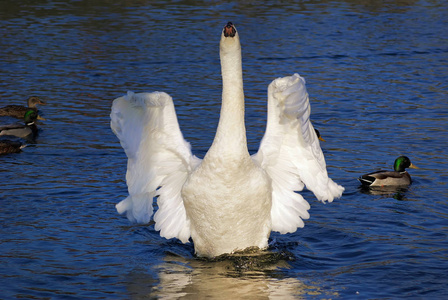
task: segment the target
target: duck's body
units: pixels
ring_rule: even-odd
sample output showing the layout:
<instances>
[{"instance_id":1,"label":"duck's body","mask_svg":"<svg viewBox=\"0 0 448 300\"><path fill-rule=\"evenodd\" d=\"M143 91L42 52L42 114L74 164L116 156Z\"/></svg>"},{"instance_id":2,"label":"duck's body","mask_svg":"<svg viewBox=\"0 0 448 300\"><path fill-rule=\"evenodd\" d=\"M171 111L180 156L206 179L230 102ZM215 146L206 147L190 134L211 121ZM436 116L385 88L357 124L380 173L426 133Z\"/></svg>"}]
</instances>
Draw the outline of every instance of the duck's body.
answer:
<instances>
[{"instance_id":1,"label":"duck's body","mask_svg":"<svg viewBox=\"0 0 448 300\"><path fill-rule=\"evenodd\" d=\"M411 177L407 171L401 172L382 170L362 175L359 179L362 184L368 186L403 186L411 184Z\"/></svg>"},{"instance_id":2,"label":"duck's body","mask_svg":"<svg viewBox=\"0 0 448 300\"><path fill-rule=\"evenodd\" d=\"M357 179L362 183L363 186L375 187L388 186L405 186L410 185L412 181L409 173L404 169L409 168L418 168L412 164L408 157L404 156L400 156L395 160L394 165L394 171L384 171L384 170L373 172L361 176Z\"/></svg>"},{"instance_id":3,"label":"duck's body","mask_svg":"<svg viewBox=\"0 0 448 300\"><path fill-rule=\"evenodd\" d=\"M21 148L22 149L26 146L22 144L22 143L18 141L4 140L0 140L0 154L4 154L17 153L21 152Z\"/></svg>"},{"instance_id":4,"label":"duck's body","mask_svg":"<svg viewBox=\"0 0 448 300\"><path fill-rule=\"evenodd\" d=\"M45 102L40 99L41 98L34 96L30 96L27 101L28 107L20 105L8 105L4 107L0 108L0 116L8 116L20 119L23 119L27 111L32 110L37 113L38 111L37 106L38 104L43 105L45 105ZM42 118L39 115L38 118Z\"/></svg>"},{"instance_id":5,"label":"duck's body","mask_svg":"<svg viewBox=\"0 0 448 300\"><path fill-rule=\"evenodd\" d=\"M22 138L30 137L28 136L34 137L37 135L38 129L35 123L37 117L37 113L32 110L28 110L25 114L24 121L26 122L23 124L17 123L6 125L0 126L0 136L14 136Z\"/></svg>"},{"instance_id":6,"label":"duck's body","mask_svg":"<svg viewBox=\"0 0 448 300\"><path fill-rule=\"evenodd\" d=\"M310 108L304 80L298 74L275 80L268 88L268 124L258 152L252 156L248 153L244 120L244 99L241 56L241 47L238 34L233 24L229 23L224 28L220 43L220 53L223 83L222 104L219 123L213 143L202 161L191 153L190 146L184 139L180 130L171 97L162 92L136 94L129 92L127 96L116 99L112 107L111 124L112 129L119 139L128 157L127 179L129 196L116 206L119 213L126 213L130 220L144 223L149 222L153 211L153 197L157 196L158 211L154 214L155 228L166 238L175 237L186 243L192 237L197 255L211 257L252 247L267 248L269 235L272 230L283 233L292 232L304 225L302 219L308 219L309 204L296 191L303 190L304 182L319 200L332 202L335 197L340 197L344 189L336 184L328 177L322 152L314 129L309 121Z\"/></svg>"}]
</instances>

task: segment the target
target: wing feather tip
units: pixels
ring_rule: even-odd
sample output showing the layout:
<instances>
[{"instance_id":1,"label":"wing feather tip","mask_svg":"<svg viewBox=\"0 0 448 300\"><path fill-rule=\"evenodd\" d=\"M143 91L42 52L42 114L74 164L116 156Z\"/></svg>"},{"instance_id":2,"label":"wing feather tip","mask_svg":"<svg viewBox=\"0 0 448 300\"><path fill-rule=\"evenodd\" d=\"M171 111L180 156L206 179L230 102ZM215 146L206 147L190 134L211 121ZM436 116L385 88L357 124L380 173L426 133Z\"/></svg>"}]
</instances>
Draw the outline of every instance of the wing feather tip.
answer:
<instances>
[{"instance_id":1,"label":"wing feather tip","mask_svg":"<svg viewBox=\"0 0 448 300\"><path fill-rule=\"evenodd\" d=\"M131 208L132 204L131 200L129 198L131 197L129 196L115 205L115 207L118 213L121 214L125 213L125 212Z\"/></svg>"},{"instance_id":2,"label":"wing feather tip","mask_svg":"<svg viewBox=\"0 0 448 300\"><path fill-rule=\"evenodd\" d=\"M304 221L299 217L300 218L296 219L294 223L290 224L284 224L286 223L279 224L275 226L272 226L272 231L275 231L280 233L281 234L285 234L292 233L296 232L298 228L303 228L305 225Z\"/></svg>"}]
</instances>

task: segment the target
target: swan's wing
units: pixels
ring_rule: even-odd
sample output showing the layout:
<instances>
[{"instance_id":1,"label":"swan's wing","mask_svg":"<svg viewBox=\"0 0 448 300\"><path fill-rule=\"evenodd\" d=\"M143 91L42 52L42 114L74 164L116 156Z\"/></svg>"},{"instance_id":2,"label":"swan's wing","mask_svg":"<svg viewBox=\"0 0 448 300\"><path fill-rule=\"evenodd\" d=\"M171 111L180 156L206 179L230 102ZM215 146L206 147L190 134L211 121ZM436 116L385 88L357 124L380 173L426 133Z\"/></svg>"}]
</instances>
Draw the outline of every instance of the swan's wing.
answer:
<instances>
[{"instance_id":1,"label":"swan's wing","mask_svg":"<svg viewBox=\"0 0 448 300\"><path fill-rule=\"evenodd\" d=\"M307 201L299 194L294 191L303 191L304 185L315 194L319 200L332 202L335 197L340 197L344 189L332 181L328 176L324 157L316 134L310 120L310 106L304 78L295 73L293 76L275 79L268 87L268 117L266 131L261 143L260 148L253 158L268 174L272 178L273 196L271 213L272 223L272 230L283 233L294 232L297 228L305 226L302 220L309 218L308 210L310 207Z\"/></svg>"},{"instance_id":2,"label":"swan's wing","mask_svg":"<svg viewBox=\"0 0 448 300\"><path fill-rule=\"evenodd\" d=\"M160 92L135 94L129 91L127 95L114 100L111 113L111 128L118 138L128 158L128 162L126 178L129 193L128 197L116 205L117 211L126 214L131 221L142 223L149 222L153 212L153 197L157 197L158 210L154 216L155 229L160 231L160 235L167 238L177 237L183 242L187 242L190 236L189 222L187 218L181 194L181 189L189 173L200 163L200 159L192 155L189 144L184 139L180 130L172 99L168 94Z\"/></svg>"}]
</instances>

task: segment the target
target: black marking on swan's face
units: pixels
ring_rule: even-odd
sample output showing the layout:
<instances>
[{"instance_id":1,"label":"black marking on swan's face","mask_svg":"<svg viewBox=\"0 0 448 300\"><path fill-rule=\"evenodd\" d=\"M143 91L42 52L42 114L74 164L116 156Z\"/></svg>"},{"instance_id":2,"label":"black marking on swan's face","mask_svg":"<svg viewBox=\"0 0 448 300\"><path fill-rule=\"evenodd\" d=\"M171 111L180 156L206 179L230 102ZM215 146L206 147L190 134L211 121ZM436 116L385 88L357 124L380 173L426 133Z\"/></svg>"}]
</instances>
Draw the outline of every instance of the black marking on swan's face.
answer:
<instances>
[{"instance_id":1,"label":"black marking on swan's face","mask_svg":"<svg viewBox=\"0 0 448 300\"><path fill-rule=\"evenodd\" d=\"M223 33L225 37L234 37L236 33L236 29L232 22L228 22L226 26L224 26Z\"/></svg>"}]
</instances>

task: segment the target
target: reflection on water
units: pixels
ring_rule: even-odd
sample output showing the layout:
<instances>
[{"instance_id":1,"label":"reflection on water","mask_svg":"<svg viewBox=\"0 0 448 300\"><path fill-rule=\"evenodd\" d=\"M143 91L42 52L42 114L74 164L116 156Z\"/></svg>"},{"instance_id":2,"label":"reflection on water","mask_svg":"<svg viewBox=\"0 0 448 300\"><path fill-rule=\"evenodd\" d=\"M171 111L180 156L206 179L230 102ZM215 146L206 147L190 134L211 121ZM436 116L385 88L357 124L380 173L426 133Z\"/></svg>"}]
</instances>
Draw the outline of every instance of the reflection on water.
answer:
<instances>
[{"instance_id":1,"label":"reflection on water","mask_svg":"<svg viewBox=\"0 0 448 300\"><path fill-rule=\"evenodd\" d=\"M285 277L280 269L290 267L286 261L281 258L286 255L267 252L249 256L242 254L231 257L229 256L214 260L185 259L179 256L171 255L166 256L163 263L155 267L158 273L159 284L150 291L151 296L163 299L281 299L297 299L307 295L312 295L322 297L338 296L336 293L326 294L319 287L305 284L298 279ZM129 289L130 294L143 295L141 287L148 286L148 282L133 282ZM136 278L144 279L137 275Z\"/></svg>"},{"instance_id":2,"label":"reflection on water","mask_svg":"<svg viewBox=\"0 0 448 300\"><path fill-rule=\"evenodd\" d=\"M360 186L359 188L360 192L365 193L363 194L377 195L381 195L385 197L391 197L397 200L406 200L406 195L409 189L409 187L395 186L376 186L372 187Z\"/></svg>"}]
</instances>

